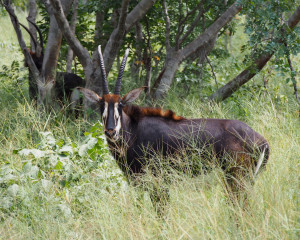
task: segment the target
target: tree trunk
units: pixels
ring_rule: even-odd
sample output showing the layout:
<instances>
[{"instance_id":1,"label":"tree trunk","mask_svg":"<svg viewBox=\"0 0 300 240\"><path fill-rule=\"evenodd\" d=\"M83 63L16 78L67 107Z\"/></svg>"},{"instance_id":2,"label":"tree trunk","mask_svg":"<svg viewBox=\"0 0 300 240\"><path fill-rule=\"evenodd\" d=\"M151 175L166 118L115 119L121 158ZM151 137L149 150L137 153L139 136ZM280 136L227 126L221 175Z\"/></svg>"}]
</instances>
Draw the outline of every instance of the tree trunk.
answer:
<instances>
[{"instance_id":1,"label":"tree trunk","mask_svg":"<svg viewBox=\"0 0 300 240\"><path fill-rule=\"evenodd\" d=\"M136 46L131 67L131 77L134 82L137 82L139 78L140 68L141 68L142 54L143 40L142 25L141 23L137 23L135 26L136 40Z\"/></svg>"},{"instance_id":2,"label":"tree trunk","mask_svg":"<svg viewBox=\"0 0 300 240\"><path fill-rule=\"evenodd\" d=\"M59 28L52 10L51 8L49 12L50 18L50 24L47 43L44 56L42 70L42 75L44 78L44 83L45 85L53 81L55 82L56 70L62 38L62 34ZM66 16L70 8L73 1L74 0L64 0L62 1L61 1L63 9L65 13Z\"/></svg>"},{"instance_id":3,"label":"tree trunk","mask_svg":"<svg viewBox=\"0 0 300 240\"><path fill-rule=\"evenodd\" d=\"M156 90L154 89L155 91L153 95L154 100L155 99L159 99L164 97L164 96L168 91L170 87L176 72L181 62L181 59L182 57L178 51L177 53L174 49L174 51L170 52L167 54L164 66L164 72L162 76L159 84Z\"/></svg>"},{"instance_id":4,"label":"tree trunk","mask_svg":"<svg viewBox=\"0 0 300 240\"><path fill-rule=\"evenodd\" d=\"M29 97L31 101L37 101L38 97L38 87L37 82L33 75L31 70L28 67L29 71L28 75L29 93ZM36 52L42 50L34 44L38 42L37 39L37 31L35 27L31 24L29 24L29 29L34 39L30 38L31 53L32 52ZM30 21L35 23L36 21L37 9L35 0L29 0L28 7L29 12L28 14L28 18Z\"/></svg>"},{"instance_id":5,"label":"tree trunk","mask_svg":"<svg viewBox=\"0 0 300 240\"><path fill-rule=\"evenodd\" d=\"M166 15L166 35L167 53L165 65L164 67L165 71L157 88L153 96L156 100L164 97L167 93L171 85L176 72L181 63L185 60L196 55L200 51L205 52L205 56L209 54L213 47L217 36L219 32L227 23L231 21L234 16L241 11L242 8L238 0L232 5L212 24L201 34L190 43L186 45L183 49L175 50L177 48L170 48L169 34L170 27L167 26L171 24L170 23L168 17ZM167 11L165 9L165 14L167 15Z\"/></svg>"},{"instance_id":6,"label":"tree trunk","mask_svg":"<svg viewBox=\"0 0 300 240\"><path fill-rule=\"evenodd\" d=\"M155 99L159 99L164 97L164 96L168 91L173 81L173 79L182 61L186 60L186 59L182 53L182 51L178 51L176 52L174 48L169 54L167 54L166 60L164 68L164 72L159 83L156 83L158 86L156 90L154 86L151 92L156 91L151 96ZM206 44L190 55L189 58L193 61L198 58L198 62L199 64L203 63L206 59L206 57L214 47L217 38L217 34L216 36L212 37Z\"/></svg>"},{"instance_id":7,"label":"tree trunk","mask_svg":"<svg viewBox=\"0 0 300 240\"><path fill-rule=\"evenodd\" d=\"M246 83L262 69L270 59L273 56L274 52L270 52L272 53L266 51L265 53L261 54L258 58L253 60L253 64L228 83L219 89L208 98L217 102L218 102L222 101L230 96L236 91L243 85ZM287 23L287 25L290 29L294 29L294 28L298 23L300 20L300 5L289 19ZM285 26L280 30L284 32L284 28ZM283 39L280 39L279 42L283 42Z\"/></svg>"},{"instance_id":8,"label":"tree trunk","mask_svg":"<svg viewBox=\"0 0 300 240\"><path fill-rule=\"evenodd\" d=\"M267 55L262 55L253 65L249 67L228 83L224 86L219 89L213 94L208 98L212 100L213 100L218 102L223 100L230 96L234 92L241 86L247 82L261 70L270 59L272 56L272 54L265 54Z\"/></svg>"},{"instance_id":9,"label":"tree trunk","mask_svg":"<svg viewBox=\"0 0 300 240\"><path fill-rule=\"evenodd\" d=\"M37 11L36 2L35 0L29 0L28 3L28 8L29 12L28 15L28 19L32 21L32 22L36 22ZM29 29L33 36L36 41L37 39L37 32L35 28L32 24L29 24ZM34 52L38 51L36 50L34 46L35 45L32 39L30 38L31 51Z\"/></svg>"},{"instance_id":10,"label":"tree trunk","mask_svg":"<svg viewBox=\"0 0 300 240\"><path fill-rule=\"evenodd\" d=\"M62 13L60 1L56 0L50 0L51 4L54 10L54 14L59 24L60 29L64 32L64 36L78 58L84 69L85 73L85 77L87 82L86 87L94 91L100 95L102 94L102 85L101 74L99 66L99 56L97 50L95 50L91 59L87 50L81 44L71 31L68 23L63 13ZM125 33L129 31L131 27L135 25L147 12L151 8L155 2L155 0L142 0L135 6L131 12L127 14L128 0L122 0L122 6L121 15L119 19L118 27L113 32L110 36L109 40L103 52L104 62L107 74L108 74L120 48Z\"/></svg>"},{"instance_id":11,"label":"tree trunk","mask_svg":"<svg viewBox=\"0 0 300 240\"><path fill-rule=\"evenodd\" d=\"M72 32L75 34L76 25L77 21L77 16L78 0L74 0L73 5L73 14L71 19L71 23L70 27ZM72 71L72 62L74 58L73 50L72 50L70 46L68 48L67 58L66 71L66 72L71 73Z\"/></svg>"},{"instance_id":12,"label":"tree trunk","mask_svg":"<svg viewBox=\"0 0 300 240\"><path fill-rule=\"evenodd\" d=\"M147 88L146 87L145 92L149 97L151 86L152 70L152 52L150 49L150 52L146 62L145 61L146 76L144 84Z\"/></svg>"},{"instance_id":13,"label":"tree trunk","mask_svg":"<svg viewBox=\"0 0 300 240\"><path fill-rule=\"evenodd\" d=\"M94 41L95 43L95 48L99 45L104 46L106 45L106 41L104 36L103 38L103 25L102 27L104 20L105 16L105 12L101 10L99 10L96 14L95 31Z\"/></svg>"}]
</instances>

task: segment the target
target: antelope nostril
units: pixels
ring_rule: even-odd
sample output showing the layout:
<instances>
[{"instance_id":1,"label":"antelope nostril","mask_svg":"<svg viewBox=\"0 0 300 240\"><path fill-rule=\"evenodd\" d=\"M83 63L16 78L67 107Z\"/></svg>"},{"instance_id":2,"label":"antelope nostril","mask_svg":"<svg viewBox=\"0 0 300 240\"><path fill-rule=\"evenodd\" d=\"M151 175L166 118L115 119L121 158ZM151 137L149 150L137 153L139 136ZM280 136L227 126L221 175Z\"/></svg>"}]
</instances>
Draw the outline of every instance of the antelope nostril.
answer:
<instances>
[{"instance_id":1,"label":"antelope nostril","mask_svg":"<svg viewBox=\"0 0 300 240\"><path fill-rule=\"evenodd\" d=\"M113 137L116 133L116 131L114 130L106 130L105 133L105 135L109 137Z\"/></svg>"}]
</instances>

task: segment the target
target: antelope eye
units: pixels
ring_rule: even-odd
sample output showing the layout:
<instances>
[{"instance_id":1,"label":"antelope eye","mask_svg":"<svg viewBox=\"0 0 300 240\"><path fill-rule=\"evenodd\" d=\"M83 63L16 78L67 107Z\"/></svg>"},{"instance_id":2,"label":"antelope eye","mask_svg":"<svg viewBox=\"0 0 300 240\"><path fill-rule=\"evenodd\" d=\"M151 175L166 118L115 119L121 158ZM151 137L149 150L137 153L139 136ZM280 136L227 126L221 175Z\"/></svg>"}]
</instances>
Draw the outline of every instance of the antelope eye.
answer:
<instances>
[{"instance_id":1,"label":"antelope eye","mask_svg":"<svg viewBox=\"0 0 300 240\"><path fill-rule=\"evenodd\" d=\"M120 106L121 108L125 106L120 100L119 104L119 108Z\"/></svg>"},{"instance_id":2,"label":"antelope eye","mask_svg":"<svg viewBox=\"0 0 300 240\"><path fill-rule=\"evenodd\" d=\"M99 103L101 107L104 107L104 101L100 101Z\"/></svg>"}]
</instances>

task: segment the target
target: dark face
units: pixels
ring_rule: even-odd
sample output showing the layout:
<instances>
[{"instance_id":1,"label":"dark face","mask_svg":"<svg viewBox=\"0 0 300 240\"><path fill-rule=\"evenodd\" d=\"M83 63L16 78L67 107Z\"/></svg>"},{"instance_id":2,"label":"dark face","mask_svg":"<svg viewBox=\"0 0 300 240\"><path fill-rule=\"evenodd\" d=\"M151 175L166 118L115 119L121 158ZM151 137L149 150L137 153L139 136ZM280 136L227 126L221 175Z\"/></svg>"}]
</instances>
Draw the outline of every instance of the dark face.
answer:
<instances>
[{"instance_id":1,"label":"dark face","mask_svg":"<svg viewBox=\"0 0 300 240\"><path fill-rule=\"evenodd\" d=\"M130 91L125 96L121 98L119 94L104 94L103 97L98 96L94 91L85 88L77 87L76 89L83 93L88 100L94 103L100 104L100 109L102 117L104 127L104 131L107 137L111 140L118 140L119 138L121 127L122 110L125 105L134 101L138 98L140 94L144 91L145 87L138 88Z\"/></svg>"},{"instance_id":2,"label":"dark face","mask_svg":"<svg viewBox=\"0 0 300 240\"><path fill-rule=\"evenodd\" d=\"M121 126L122 106L121 99L119 95L112 94L108 94L103 96L102 100L100 102L100 107L104 129L105 134L109 139L114 140L118 140L120 132Z\"/></svg>"}]
</instances>

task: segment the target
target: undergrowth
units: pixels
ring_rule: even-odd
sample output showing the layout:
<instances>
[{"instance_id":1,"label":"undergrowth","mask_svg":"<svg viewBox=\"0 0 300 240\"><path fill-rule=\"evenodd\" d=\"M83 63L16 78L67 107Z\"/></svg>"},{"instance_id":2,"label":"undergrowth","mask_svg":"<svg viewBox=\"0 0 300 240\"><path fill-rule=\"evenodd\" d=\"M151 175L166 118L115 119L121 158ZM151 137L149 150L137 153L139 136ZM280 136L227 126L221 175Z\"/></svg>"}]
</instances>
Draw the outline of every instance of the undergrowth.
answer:
<instances>
[{"instance_id":1,"label":"undergrowth","mask_svg":"<svg viewBox=\"0 0 300 240\"><path fill-rule=\"evenodd\" d=\"M89 122L82 118L76 119L67 117L64 111L47 113L28 102L28 86L25 77L26 73L20 62L14 62L6 55L5 63L8 67L0 70L0 226L0 239L299 239L300 220L299 193L300 126L299 121L299 108L291 92L280 91L276 85L270 85L268 91L255 85L254 81L227 100L219 104L209 102L194 96L178 97L176 85L172 88L167 99L159 104L166 109L172 109L179 115L189 118L225 118L242 120L270 142L271 154L265 170L259 174L254 185L247 188L249 207L243 209L229 201L222 179L224 174L217 168L208 173L193 177L175 171L167 173L169 181L169 201L165 208L163 217L158 215L150 199L151 185L129 185L108 150L99 122ZM145 182L164 184L163 179L149 173L144 178ZM12 42L9 52L17 51ZM125 88L129 89L129 80L125 80ZM7 39L1 39L3 47Z\"/></svg>"},{"instance_id":2,"label":"undergrowth","mask_svg":"<svg viewBox=\"0 0 300 240\"><path fill-rule=\"evenodd\" d=\"M240 107L249 111L247 116L237 115L237 108L229 103L221 104L204 104L197 100L185 103L167 102L167 106L188 117L240 118L270 141L271 155L265 171L260 173L253 187L249 186L248 193L249 207L245 210L229 202L222 181L222 174L218 168L207 174L201 174L194 178L174 172L168 177L171 181L169 188L170 200L166 207L164 218L158 215L151 201L147 185L142 187L129 185L109 153L101 129L101 124L92 125L81 119L68 119L62 114L43 114L25 101L9 108L2 108L1 114L4 118L0 125L1 136L0 143L1 168L0 175L0 229L1 237L5 239L26 239L30 238L71 239L101 238L116 239L233 239L296 239L299 235L299 206L297 201L299 197L299 121L295 115L296 108L291 104L284 109L276 105L272 105L268 95L262 95L250 101L245 99L240 102ZM145 177L149 182L159 181L149 174Z\"/></svg>"}]
</instances>

